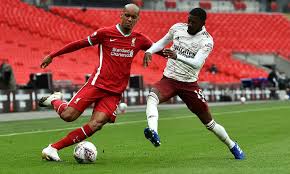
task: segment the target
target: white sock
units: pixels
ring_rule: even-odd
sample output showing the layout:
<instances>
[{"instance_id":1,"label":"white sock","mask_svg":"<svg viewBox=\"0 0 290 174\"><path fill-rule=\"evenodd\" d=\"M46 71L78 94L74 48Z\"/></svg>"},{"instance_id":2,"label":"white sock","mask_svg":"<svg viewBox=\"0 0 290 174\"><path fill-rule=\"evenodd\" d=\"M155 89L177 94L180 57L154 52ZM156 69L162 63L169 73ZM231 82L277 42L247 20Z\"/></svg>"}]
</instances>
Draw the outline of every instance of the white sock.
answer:
<instances>
[{"instance_id":1,"label":"white sock","mask_svg":"<svg viewBox=\"0 0 290 174\"><path fill-rule=\"evenodd\" d=\"M157 96L154 92L150 92L147 99L147 104L146 111L148 126L151 130L152 129L158 133L158 116L159 118L157 106L159 104L159 100Z\"/></svg>"},{"instance_id":2,"label":"white sock","mask_svg":"<svg viewBox=\"0 0 290 174\"><path fill-rule=\"evenodd\" d=\"M208 130L212 131L221 141L227 145L229 149L233 148L235 144L235 142L231 140L223 126L220 125L213 120L211 121L207 124L204 126L206 126Z\"/></svg>"}]
</instances>

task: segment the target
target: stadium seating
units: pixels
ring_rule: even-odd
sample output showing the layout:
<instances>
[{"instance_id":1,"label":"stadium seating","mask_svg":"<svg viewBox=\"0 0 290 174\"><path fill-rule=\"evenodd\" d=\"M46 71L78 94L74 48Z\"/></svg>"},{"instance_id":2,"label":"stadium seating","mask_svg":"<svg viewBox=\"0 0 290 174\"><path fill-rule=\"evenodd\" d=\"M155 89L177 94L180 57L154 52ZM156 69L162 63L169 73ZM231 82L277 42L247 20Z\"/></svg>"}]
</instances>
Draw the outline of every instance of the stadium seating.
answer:
<instances>
[{"instance_id":1,"label":"stadium seating","mask_svg":"<svg viewBox=\"0 0 290 174\"><path fill-rule=\"evenodd\" d=\"M165 0L165 3L164 1L166 9L175 9L176 7L176 0Z\"/></svg>"},{"instance_id":2,"label":"stadium seating","mask_svg":"<svg viewBox=\"0 0 290 174\"><path fill-rule=\"evenodd\" d=\"M278 6L277 2L273 1L272 1L270 5L271 11L276 12L278 10Z\"/></svg>"},{"instance_id":3,"label":"stadium seating","mask_svg":"<svg viewBox=\"0 0 290 174\"><path fill-rule=\"evenodd\" d=\"M201 0L199 3L200 8L202 8L206 10L210 10L212 7L211 1L205 0Z\"/></svg>"},{"instance_id":4,"label":"stadium seating","mask_svg":"<svg viewBox=\"0 0 290 174\"><path fill-rule=\"evenodd\" d=\"M94 30L74 23L67 19L47 12L42 9L39 9L33 6L28 5L18 0L2 0L8 2L1 4L0 9L1 20L0 23L1 28L0 45L5 50L0 52L0 57L7 57L15 72L16 78L18 84L25 84L29 79L29 74L36 72L54 71L54 79L63 79L62 72L64 72L72 77L74 83L83 83L85 80L75 80L77 76L83 75L87 68L79 69L83 67L77 67L75 62L70 61L70 58L56 61L52 66L45 70L40 70L39 65L43 57L51 51L60 48L66 43L79 39L84 38L89 34L91 34ZM84 51L81 52L88 52L87 57L95 57L94 51ZM78 58L81 53L77 53L73 55ZM70 74L72 66L75 72L71 73ZM63 66L64 62L68 66ZM82 61L78 63L83 63Z\"/></svg>"},{"instance_id":5,"label":"stadium seating","mask_svg":"<svg viewBox=\"0 0 290 174\"><path fill-rule=\"evenodd\" d=\"M234 0L233 3L235 9L239 11L239 10L244 11L246 8L247 7L245 3L241 0Z\"/></svg>"},{"instance_id":6,"label":"stadium seating","mask_svg":"<svg viewBox=\"0 0 290 174\"><path fill-rule=\"evenodd\" d=\"M54 80L60 80L71 79L74 84L82 84L85 79L85 74L89 74L98 63L95 48L89 48L70 54L64 55L59 58L45 70L40 69L39 66L42 58L51 51L59 48L71 41L84 38L95 30L100 27L113 25L119 22L120 9L89 9L85 11L78 8L73 8L53 7L50 12L25 4L18 0L1 0L7 2L0 6L0 25L2 34L0 36L0 45L5 51L0 51L0 57L8 58L15 71L17 83L24 84L28 81L29 74L33 72L43 72L52 71ZM239 82L240 78L259 77L267 77L267 72L260 68L240 61L233 58L232 52L257 53L276 53L290 60L289 45L290 42L289 23L285 17L280 14L267 14L211 13L208 15L207 26L208 30L214 38L215 43L214 50L207 60L206 64L200 73L200 80L215 83L232 83ZM154 11L146 11L142 11L140 20L135 29L148 35L154 42L162 37L175 22L186 22L188 13L182 12ZM139 53L133 62L131 74L142 74L146 84L151 84L161 78L163 69L166 63L166 59L154 55L153 60L148 69L142 68L142 61L143 53ZM219 73L214 75L206 71L212 63L217 65Z\"/></svg>"},{"instance_id":7,"label":"stadium seating","mask_svg":"<svg viewBox=\"0 0 290 174\"><path fill-rule=\"evenodd\" d=\"M137 6L142 7L144 6L144 4L143 0L132 0L132 3L136 4Z\"/></svg>"},{"instance_id":8,"label":"stadium seating","mask_svg":"<svg viewBox=\"0 0 290 174\"><path fill-rule=\"evenodd\" d=\"M281 15L277 14L273 15L263 14L209 14L209 18L207 22L208 29L215 39L215 49L205 66L204 70L213 62L218 65L221 72L218 76L224 76L227 78L217 78L209 76L207 79L212 82L215 81L219 83L223 82L221 79L232 82L239 81L239 78L248 77L264 77L268 74L263 70L248 64L243 63L232 58L231 53L234 51L240 52L265 53L272 53L277 52L284 57L289 58L289 46L287 46L287 41L288 37L283 37L284 35L289 36L289 22ZM162 37L166 33L168 28L173 24L179 21L185 21L187 13L177 12L166 12L158 11L160 12L143 11L140 22L137 25L137 30L140 30L147 34L155 41ZM107 17L113 14L111 20L114 20L114 15L118 14L119 10L105 10L102 9L90 11L96 16L104 15L105 12ZM95 21L95 25L104 26L110 25L113 23L108 20L101 20ZM75 14L80 9L65 9L56 7L51 10L54 12L65 10L68 11L72 10ZM280 32L270 33L266 33L265 28L268 28L272 26ZM164 65L165 61L160 58L156 65ZM90 18L89 15L85 15L82 17ZM156 14L159 18L155 18ZM171 18L167 18L169 14ZM216 62L220 59L220 63ZM228 67L225 63L229 64ZM201 78L203 75L201 72Z\"/></svg>"}]
</instances>

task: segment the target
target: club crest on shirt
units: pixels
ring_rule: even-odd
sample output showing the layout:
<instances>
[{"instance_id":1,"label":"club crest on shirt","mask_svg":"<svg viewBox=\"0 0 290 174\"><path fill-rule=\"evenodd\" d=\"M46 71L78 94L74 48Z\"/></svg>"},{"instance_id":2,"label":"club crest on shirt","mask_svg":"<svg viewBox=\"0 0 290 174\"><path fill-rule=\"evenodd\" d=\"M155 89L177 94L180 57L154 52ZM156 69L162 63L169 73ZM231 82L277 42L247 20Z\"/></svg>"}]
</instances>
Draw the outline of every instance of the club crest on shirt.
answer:
<instances>
[{"instance_id":1,"label":"club crest on shirt","mask_svg":"<svg viewBox=\"0 0 290 174\"><path fill-rule=\"evenodd\" d=\"M133 39L132 37L131 46L133 46L135 47L136 38L135 36Z\"/></svg>"},{"instance_id":2,"label":"club crest on shirt","mask_svg":"<svg viewBox=\"0 0 290 174\"><path fill-rule=\"evenodd\" d=\"M191 47L194 49L197 49L198 48L198 44L196 43L191 43Z\"/></svg>"}]
</instances>

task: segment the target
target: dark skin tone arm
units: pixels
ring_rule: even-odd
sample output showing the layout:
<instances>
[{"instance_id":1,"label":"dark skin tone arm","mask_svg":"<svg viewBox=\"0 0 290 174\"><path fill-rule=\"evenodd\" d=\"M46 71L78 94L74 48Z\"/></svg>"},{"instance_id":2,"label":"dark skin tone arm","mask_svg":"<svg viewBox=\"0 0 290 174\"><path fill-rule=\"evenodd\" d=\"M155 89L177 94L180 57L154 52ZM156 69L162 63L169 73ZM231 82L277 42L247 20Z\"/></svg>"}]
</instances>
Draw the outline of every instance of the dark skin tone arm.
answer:
<instances>
[{"instance_id":1,"label":"dark skin tone arm","mask_svg":"<svg viewBox=\"0 0 290 174\"><path fill-rule=\"evenodd\" d=\"M157 54L163 57L172 59L176 59L177 57L176 52L171 50L172 49L166 48L162 51L160 51L155 54ZM146 67L147 67L152 60L152 54L147 52L146 52L144 56L143 62L143 66Z\"/></svg>"},{"instance_id":2,"label":"dark skin tone arm","mask_svg":"<svg viewBox=\"0 0 290 174\"><path fill-rule=\"evenodd\" d=\"M82 39L68 44L61 49L55 52L48 55L43 59L41 64L40 67L44 69L45 68L52 62L54 57L64 54L72 52L86 47L91 46L87 40L86 39Z\"/></svg>"}]
</instances>

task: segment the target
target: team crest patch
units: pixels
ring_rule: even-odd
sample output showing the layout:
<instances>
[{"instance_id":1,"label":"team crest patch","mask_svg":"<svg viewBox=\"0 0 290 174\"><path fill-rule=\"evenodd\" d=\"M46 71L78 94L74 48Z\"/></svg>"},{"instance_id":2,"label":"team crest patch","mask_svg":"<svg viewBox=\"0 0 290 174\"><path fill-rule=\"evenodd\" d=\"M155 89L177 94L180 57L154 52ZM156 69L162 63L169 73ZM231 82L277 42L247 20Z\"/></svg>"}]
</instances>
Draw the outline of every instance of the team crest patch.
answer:
<instances>
[{"instance_id":1,"label":"team crest patch","mask_svg":"<svg viewBox=\"0 0 290 174\"><path fill-rule=\"evenodd\" d=\"M191 43L191 47L194 49L197 49L198 48L198 44L196 43Z\"/></svg>"},{"instance_id":2,"label":"team crest patch","mask_svg":"<svg viewBox=\"0 0 290 174\"><path fill-rule=\"evenodd\" d=\"M135 46L136 38L134 37L133 39L132 37L131 46Z\"/></svg>"}]
</instances>

